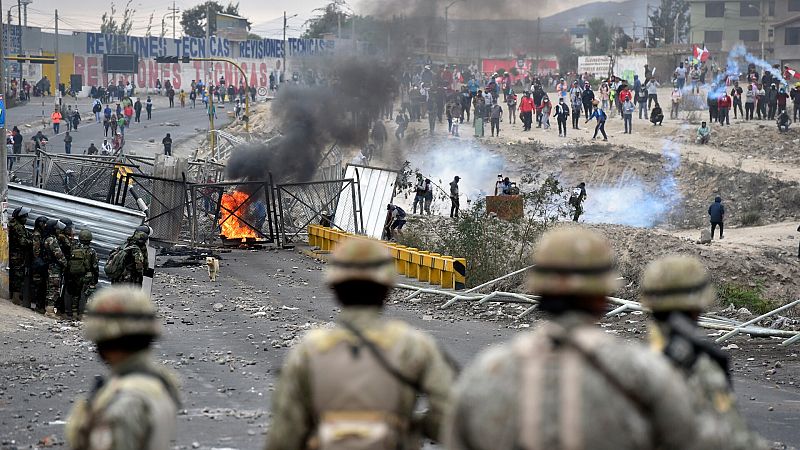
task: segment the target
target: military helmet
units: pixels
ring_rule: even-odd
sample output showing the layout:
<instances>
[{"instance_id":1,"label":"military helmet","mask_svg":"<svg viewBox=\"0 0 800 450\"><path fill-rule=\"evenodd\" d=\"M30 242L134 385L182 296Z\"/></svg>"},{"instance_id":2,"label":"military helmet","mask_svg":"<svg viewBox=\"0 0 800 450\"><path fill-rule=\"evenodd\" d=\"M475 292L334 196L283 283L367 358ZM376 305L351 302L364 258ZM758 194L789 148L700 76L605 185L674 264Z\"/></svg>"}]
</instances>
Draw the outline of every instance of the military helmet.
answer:
<instances>
[{"instance_id":1,"label":"military helmet","mask_svg":"<svg viewBox=\"0 0 800 450\"><path fill-rule=\"evenodd\" d=\"M15 209L12 213L12 217L15 218L28 216L31 211L31 208L22 206Z\"/></svg>"},{"instance_id":2,"label":"military helmet","mask_svg":"<svg viewBox=\"0 0 800 450\"><path fill-rule=\"evenodd\" d=\"M62 223L66 226L62 229L65 229L72 228L73 224L73 222L71 219L67 218L61 218L60 221Z\"/></svg>"},{"instance_id":3,"label":"military helmet","mask_svg":"<svg viewBox=\"0 0 800 450\"><path fill-rule=\"evenodd\" d=\"M132 237L134 241L135 242L139 244L144 244L146 243L148 239L148 235L145 233L141 231L135 231Z\"/></svg>"},{"instance_id":4,"label":"military helmet","mask_svg":"<svg viewBox=\"0 0 800 450\"><path fill-rule=\"evenodd\" d=\"M644 271L641 281L641 303L653 311L702 311L713 303L715 296L714 288L711 283L708 271L696 257L681 255L671 255L659 259L649 264Z\"/></svg>"},{"instance_id":5,"label":"military helmet","mask_svg":"<svg viewBox=\"0 0 800 450\"><path fill-rule=\"evenodd\" d=\"M346 240L335 249L328 264L328 269L326 275L327 284L334 285L348 281L368 281L387 286L394 286L396 273L393 262L388 250L384 245L376 241L364 238L351 238Z\"/></svg>"},{"instance_id":6,"label":"military helmet","mask_svg":"<svg viewBox=\"0 0 800 450\"><path fill-rule=\"evenodd\" d=\"M135 231L139 231L149 236L151 234L152 230L149 226L143 225L136 227Z\"/></svg>"},{"instance_id":7,"label":"military helmet","mask_svg":"<svg viewBox=\"0 0 800 450\"><path fill-rule=\"evenodd\" d=\"M566 226L561 228L545 233L533 254L533 267L529 273L527 285L529 291L538 295L607 295L617 289L618 283L611 246L607 239L596 232L578 226Z\"/></svg>"},{"instance_id":8,"label":"military helmet","mask_svg":"<svg viewBox=\"0 0 800 450\"><path fill-rule=\"evenodd\" d=\"M84 243L88 243L92 241L93 237L91 231L87 229L84 229L80 231L79 236L79 241Z\"/></svg>"},{"instance_id":9,"label":"military helmet","mask_svg":"<svg viewBox=\"0 0 800 450\"><path fill-rule=\"evenodd\" d=\"M45 216L40 216L36 218L34 228L43 227L45 226L49 219Z\"/></svg>"},{"instance_id":10,"label":"military helmet","mask_svg":"<svg viewBox=\"0 0 800 450\"><path fill-rule=\"evenodd\" d=\"M56 231L57 225L60 222L56 219L48 219L46 222L45 226L45 230L49 233L53 233Z\"/></svg>"},{"instance_id":11,"label":"military helmet","mask_svg":"<svg viewBox=\"0 0 800 450\"><path fill-rule=\"evenodd\" d=\"M160 335L160 325L156 317L156 311L154 305L145 292L132 286L112 286L99 291L88 300L84 332L86 337L95 342L103 342L133 335L148 335L154 337Z\"/></svg>"}]
</instances>

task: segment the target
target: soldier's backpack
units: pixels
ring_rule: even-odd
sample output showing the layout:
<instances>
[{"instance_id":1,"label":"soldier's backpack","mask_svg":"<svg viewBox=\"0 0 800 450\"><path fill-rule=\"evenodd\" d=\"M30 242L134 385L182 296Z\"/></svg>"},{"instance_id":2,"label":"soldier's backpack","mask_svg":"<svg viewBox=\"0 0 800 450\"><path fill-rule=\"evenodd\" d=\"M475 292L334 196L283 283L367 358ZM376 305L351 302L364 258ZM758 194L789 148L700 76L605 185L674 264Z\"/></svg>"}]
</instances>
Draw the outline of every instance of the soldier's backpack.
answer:
<instances>
[{"instance_id":1,"label":"soldier's backpack","mask_svg":"<svg viewBox=\"0 0 800 450\"><path fill-rule=\"evenodd\" d=\"M75 278L79 278L83 276L91 270L89 266L89 248L81 245L72 249L71 255L66 268L68 275Z\"/></svg>"},{"instance_id":2,"label":"soldier's backpack","mask_svg":"<svg viewBox=\"0 0 800 450\"><path fill-rule=\"evenodd\" d=\"M120 279L123 275L125 270L125 260L128 253L128 245L119 247L118 247L110 253L105 266L104 271L107 277L112 281Z\"/></svg>"}]
</instances>

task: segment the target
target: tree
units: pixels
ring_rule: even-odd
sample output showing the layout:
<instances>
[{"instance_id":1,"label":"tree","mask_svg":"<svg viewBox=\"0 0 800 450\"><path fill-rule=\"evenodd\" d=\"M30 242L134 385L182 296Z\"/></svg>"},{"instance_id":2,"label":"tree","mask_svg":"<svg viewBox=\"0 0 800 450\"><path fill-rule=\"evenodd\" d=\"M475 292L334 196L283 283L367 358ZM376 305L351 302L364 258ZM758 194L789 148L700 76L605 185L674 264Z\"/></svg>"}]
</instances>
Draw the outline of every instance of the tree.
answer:
<instances>
[{"instance_id":1,"label":"tree","mask_svg":"<svg viewBox=\"0 0 800 450\"><path fill-rule=\"evenodd\" d=\"M132 0L128 0L125 6L121 22L117 22L116 15L117 11L116 6L112 1L111 6L111 12L102 13L101 22L100 32L104 34L123 35L129 35L133 25L133 16L136 11L131 8Z\"/></svg>"},{"instance_id":2,"label":"tree","mask_svg":"<svg viewBox=\"0 0 800 450\"><path fill-rule=\"evenodd\" d=\"M604 55L608 54L612 39L610 27L606 23L604 19L596 17L587 22L590 53L593 55Z\"/></svg>"},{"instance_id":3,"label":"tree","mask_svg":"<svg viewBox=\"0 0 800 450\"><path fill-rule=\"evenodd\" d=\"M145 33L145 36L149 37L152 36L152 29L154 17L154 13L151 13L149 17L148 22Z\"/></svg>"},{"instance_id":4,"label":"tree","mask_svg":"<svg viewBox=\"0 0 800 450\"><path fill-rule=\"evenodd\" d=\"M345 0L333 0L325 6L313 10L317 15L310 19L304 24L307 28L302 37L305 38L321 38L323 34L330 33L338 31L339 25L345 30L349 29L352 18L347 15L348 7Z\"/></svg>"},{"instance_id":5,"label":"tree","mask_svg":"<svg viewBox=\"0 0 800 450\"><path fill-rule=\"evenodd\" d=\"M649 40L649 45L655 47L660 43L667 44L672 44L683 42L688 35L689 25L689 3L685 0L661 0L661 5L655 9L653 13L649 16L651 27L648 31L647 39Z\"/></svg>"},{"instance_id":6,"label":"tree","mask_svg":"<svg viewBox=\"0 0 800 450\"><path fill-rule=\"evenodd\" d=\"M184 35L201 38L205 37L209 21L207 15L210 10L211 14L210 27L210 35L216 35L216 14L221 13L239 16L239 4L230 3L224 7L218 2L214 0L209 0L204 3L183 11L180 23L184 31ZM247 21L247 25L248 31L251 26L251 22Z\"/></svg>"},{"instance_id":7,"label":"tree","mask_svg":"<svg viewBox=\"0 0 800 450\"><path fill-rule=\"evenodd\" d=\"M573 72L577 71L578 63L578 58L583 55L583 52L577 49L573 46L569 37L567 37L558 40L553 47L553 51L558 61L560 73Z\"/></svg>"}]
</instances>

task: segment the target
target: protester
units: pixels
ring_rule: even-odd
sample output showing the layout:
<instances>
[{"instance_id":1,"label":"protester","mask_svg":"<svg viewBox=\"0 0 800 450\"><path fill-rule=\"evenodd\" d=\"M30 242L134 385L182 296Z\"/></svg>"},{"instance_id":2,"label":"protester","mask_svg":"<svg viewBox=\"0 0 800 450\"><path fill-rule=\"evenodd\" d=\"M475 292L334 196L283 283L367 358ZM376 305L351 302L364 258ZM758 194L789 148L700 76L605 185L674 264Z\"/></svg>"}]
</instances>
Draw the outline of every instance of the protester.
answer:
<instances>
[{"instance_id":1,"label":"protester","mask_svg":"<svg viewBox=\"0 0 800 450\"><path fill-rule=\"evenodd\" d=\"M707 125L707 121L703 121L700 126L697 130L697 134L696 143L703 145L707 144L710 140L710 133L711 133L710 129Z\"/></svg>"},{"instance_id":2,"label":"protester","mask_svg":"<svg viewBox=\"0 0 800 450\"><path fill-rule=\"evenodd\" d=\"M682 96L681 90L679 88L675 88L672 92L671 97L671 106L670 119L678 119L679 115L679 109Z\"/></svg>"},{"instance_id":3,"label":"protester","mask_svg":"<svg viewBox=\"0 0 800 450\"><path fill-rule=\"evenodd\" d=\"M604 138L603 141L608 141L608 138L604 128L607 117L606 113L601 109L599 109L596 103L593 106L593 111L591 115L587 119L585 122L586 123L595 118L597 122L595 129L594 134L592 139L596 139L598 132L601 132Z\"/></svg>"},{"instance_id":4,"label":"protester","mask_svg":"<svg viewBox=\"0 0 800 450\"><path fill-rule=\"evenodd\" d=\"M716 196L714 203L708 208L708 213L710 217L711 229L711 237L713 240L716 227L719 226L719 239L723 239L723 235L724 219L725 209L720 196Z\"/></svg>"},{"instance_id":5,"label":"protester","mask_svg":"<svg viewBox=\"0 0 800 450\"><path fill-rule=\"evenodd\" d=\"M718 117L718 121L721 126L725 124L730 125L729 114L729 110L732 104L731 97L727 95L727 92L723 91L720 95L717 101Z\"/></svg>"},{"instance_id":6,"label":"protester","mask_svg":"<svg viewBox=\"0 0 800 450\"><path fill-rule=\"evenodd\" d=\"M559 137L567 137L567 121L570 114L569 108L564 101L564 97L559 97L559 103L556 105L554 117L557 119L558 128L559 132Z\"/></svg>"},{"instance_id":7,"label":"protester","mask_svg":"<svg viewBox=\"0 0 800 450\"><path fill-rule=\"evenodd\" d=\"M170 133L166 133L166 135L162 140L162 142L164 150L164 154L167 156L172 156L172 144L173 142Z\"/></svg>"},{"instance_id":8,"label":"protester","mask_svg":"<svg viewBox=\"0 0 800 450\"><path fill-rule=\"evenodd\" d=\"M662 109L657 101L656 101L650 115L650 122L654 125L663 125L664 115Z\"/></svg>"},{"instance_id":9,"label":"protester","mask_svg":"<svg viewBox=\"0 0 800 450\"><path fill-rule=\"evenodd\" d=\"M70 131L67 131L64 138L64 142L65 154L69 155L71 152L72 143L73 139L69 132Z\"/></svg>"},{"instance_id":10,"label":"protester","mask_svg":"<svg viewBox=\"0 0 800 450\"><path fill-rule=\"evenodd\" d=\"M624 127L625 129L624 134L632 134L632 119L633 113L636 108L633 103L630 97L627 97L622 105L623 113Z\"/></svg>"}]
</instances>

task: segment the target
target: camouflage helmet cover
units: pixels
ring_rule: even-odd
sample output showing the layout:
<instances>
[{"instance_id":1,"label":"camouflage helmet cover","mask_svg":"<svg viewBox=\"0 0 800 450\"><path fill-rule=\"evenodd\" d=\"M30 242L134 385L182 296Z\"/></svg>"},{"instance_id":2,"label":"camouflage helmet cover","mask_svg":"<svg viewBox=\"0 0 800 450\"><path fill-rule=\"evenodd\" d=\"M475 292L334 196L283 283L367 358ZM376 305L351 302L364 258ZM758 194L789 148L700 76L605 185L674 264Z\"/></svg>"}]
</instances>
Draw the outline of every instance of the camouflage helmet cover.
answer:
<instances>
[{"instance_id":1,"label":"camouflage helmet cover","mask_svg":"<svg viewBox=\"0 0 800 450\"><path fill-rule=\"evenodd\" d=\"M144 291L132 286L112 286L99 291L88 300L84 332L86 337L95 342L103 342L133 335L145 335L156 336L160 335L160 325L156 317L155 306Z\"/></svg>"},{"instance_id":2,"label":"camouflage helmet cover","mask_svg":"<svg viewBox=\"0 0 800 450\"><path fill-rule=\"evenodd\" d=\"M93 237L91 231L87 229L84 229L80 231L79 236L79 241L88 243L92 241Z\"/></svg>"},{"instance_id":3,"label":"camouflage helmet cover","mask_svg":"<svg viewBox=\"0 0 800 450\"><path fill-rule=\"evenodd\" d=\"M334 251L329 262L326 277L327 284L334 285L348 281L368 281L387 286L394 286L396 274L392 259L387 248L379 242L365 238L349 238L342 243Z\"/></svg>"},{"instance_id":4,"label":"camouflage helmet cover","mask_svg":"<svg viewBox=\"0 0 800 450\"><path fill-rule=\"evenodd\" d=\"M533 267L529 273L527 281L528 291L538 295L608 295L618 288L617 274L614 265L613 253L610 244L606 238L595 232L578 226L565 226L544 234L533 254Z\"/></svg>"},{"instance_id":5,"label":"camouflage helmet cover","mask_svg":"<svg viewBox=\"0 0 800 450\"><path fill-rule=\"evenodd\" d=\"M671 255L659 259L649 264L644 271L641 282L641 300L643 305L654 311L702 311L713 303L715 296L715 292L710 280L708 271L696 257L681 255Z\"/></svg>"}]
</instances>

